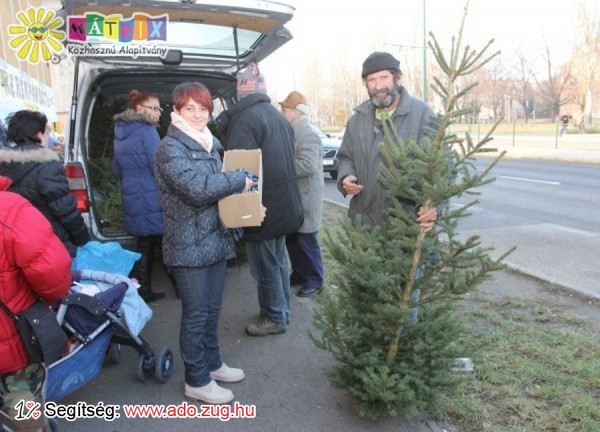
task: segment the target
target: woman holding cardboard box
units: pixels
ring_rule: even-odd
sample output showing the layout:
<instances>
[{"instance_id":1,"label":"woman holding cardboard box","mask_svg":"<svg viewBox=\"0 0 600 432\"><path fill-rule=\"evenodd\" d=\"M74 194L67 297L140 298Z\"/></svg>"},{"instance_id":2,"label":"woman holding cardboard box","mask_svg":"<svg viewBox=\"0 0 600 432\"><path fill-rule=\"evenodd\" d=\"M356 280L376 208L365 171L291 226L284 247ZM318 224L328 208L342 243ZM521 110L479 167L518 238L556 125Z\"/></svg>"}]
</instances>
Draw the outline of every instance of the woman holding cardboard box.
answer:
<instances>
[{"instance_id":1,"label":"woman holding cardboard box","mask_svg":"<svg viewBox=\"0 0 600 432\"><path fill-rule=\"evenodd\" d=\"M229 233L219 219L217 201L230 195L249 190L253 183L243 171L222 172L222 164L219 152L221 145L206 126L212 109L212 98L207 88L199 82L184 82L173 90L173 105L172 122L156 153L155 173L164 217L163 254L164 263L172 268L182 303L182 312L180 332L180 349L185 368L185 396L205 402L218 404L230 402L234 397L231 391L216 384L215 380L225 382L239 382L245 378L243 370L229 367L220 359L217 329L223 294L226 270L226 260L234 256L233 242Z\"/></svg>"}]
</instances>

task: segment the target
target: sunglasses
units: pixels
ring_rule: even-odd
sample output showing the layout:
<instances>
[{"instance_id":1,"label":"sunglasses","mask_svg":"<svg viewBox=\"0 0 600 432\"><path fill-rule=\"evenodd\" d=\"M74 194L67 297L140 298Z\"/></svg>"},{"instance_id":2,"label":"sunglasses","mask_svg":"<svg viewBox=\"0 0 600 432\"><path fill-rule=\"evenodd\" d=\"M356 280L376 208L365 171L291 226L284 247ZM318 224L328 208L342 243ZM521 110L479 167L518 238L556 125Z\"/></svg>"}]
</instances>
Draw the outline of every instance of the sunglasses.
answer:
<instances>
[{"instance_id":1,"label":"sunglasses","mask_svg":"<svg viewBox=\"0 0 600 432\"><path fill-rule=\"evenodd\" d=\"M160 107L156 107L141 105L143 107L153 110L155 112L161 112L164 110Z\"/></svg>"},{"instance_id":2,"label":"sunglasses","mask_svg":"<svg viewBox=\"0 0 600 432\"><path fill-rule=\"evenodd\" d=\"M32 33L38 33L36 32L44 33L48 30L47 29L46 27L33 27L29 29Z\"/></svg>"}]
</instances>

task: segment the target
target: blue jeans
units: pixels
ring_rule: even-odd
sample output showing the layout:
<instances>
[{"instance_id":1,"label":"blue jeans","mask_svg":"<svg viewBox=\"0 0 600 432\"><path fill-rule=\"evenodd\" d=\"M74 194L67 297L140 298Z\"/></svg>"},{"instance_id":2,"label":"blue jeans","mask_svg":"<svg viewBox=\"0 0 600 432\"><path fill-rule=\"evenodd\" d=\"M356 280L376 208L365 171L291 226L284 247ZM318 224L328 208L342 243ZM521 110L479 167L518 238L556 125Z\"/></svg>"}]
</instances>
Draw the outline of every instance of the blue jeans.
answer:
<instances>
[{"instance_id":1,"label":"blue jeans","mask_svg":"<svg viewBox=\"0 0 600 432\"><path fill-rule=\"evenodd\" d=\"M189 385L195 387L203 386L211 382L210 371L216 370L222 366L219 350L218 337L218 320L221 309L226 271L226 259L209 266L203 267L172 267L173 272L182 304L182 312L180 330L180 349L185 368L185 382Z\"/></svg>"},{"instance_id":2,"label":"blue jeans","mask_svg":"<svg viewBox=\"0 0 600 432\"><path fill-rule=\"evenodd\" d=\"M304 280L303 288L309 289L316 288L320 288L323 284L323 269L321 252L317 237L319 231L311 233L297 233L286 236L286 245L292 269L292 273Z\"/></svg>"},{"instance_id":3,"label":"blue jeans","mask_svg":"<svg viewBox=\"0 0 600 432\"><path fill-rule=\"evenodd\" d=\"M272 322L283 323L290 320L290 286L285 241L285 236L281 236L274 239L258 242L245 242L251 274L257 282L258 300L260 309Z\"/></svg>"}]
</instances>

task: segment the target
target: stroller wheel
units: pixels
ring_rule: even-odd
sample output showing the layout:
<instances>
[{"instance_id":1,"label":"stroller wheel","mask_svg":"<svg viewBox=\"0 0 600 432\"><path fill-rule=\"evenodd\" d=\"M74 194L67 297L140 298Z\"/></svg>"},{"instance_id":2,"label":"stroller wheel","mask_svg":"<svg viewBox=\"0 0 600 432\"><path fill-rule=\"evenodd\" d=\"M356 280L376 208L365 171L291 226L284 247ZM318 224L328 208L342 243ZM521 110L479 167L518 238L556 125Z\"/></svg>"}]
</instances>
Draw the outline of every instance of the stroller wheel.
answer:
<instances>
[{"instance_id":1,"label":"stroller wheel","mask_svg":"<svg viewBox=\"0 0 600 432\"><path fill-rule=\"evenodd\" d=\"M114 364L118 364L121 362L122 358L122 348L121 344L115 343L111 343L109 347L109 349L108 353L110 361Z\"/></svg>"},{"instance_id":2,"label":"stroller wheel","mask_svg":"<svg viewBox=\"0 0 600 432\"><path fill-rule=\"evenodd\" d=\"M145 382L152 376L154 365L152 365L152 368L149 368L147 364L146 357L141 353L138 357L136 372L136 377L140 380Z\"/></svg>"},{"instance_id":3,"label":"stroller wheel","mask_svg":"<svg viewBox=\"0 0 600 432\"><path fill-rule=\"evenodd\" d=\"M173 356L172 352L169 348L165 347L160 352L157 357L155 368L156 377L160 382L165 383L170 379L173 374L174 370L173 363Z\"/></svg>"}]
</instances>

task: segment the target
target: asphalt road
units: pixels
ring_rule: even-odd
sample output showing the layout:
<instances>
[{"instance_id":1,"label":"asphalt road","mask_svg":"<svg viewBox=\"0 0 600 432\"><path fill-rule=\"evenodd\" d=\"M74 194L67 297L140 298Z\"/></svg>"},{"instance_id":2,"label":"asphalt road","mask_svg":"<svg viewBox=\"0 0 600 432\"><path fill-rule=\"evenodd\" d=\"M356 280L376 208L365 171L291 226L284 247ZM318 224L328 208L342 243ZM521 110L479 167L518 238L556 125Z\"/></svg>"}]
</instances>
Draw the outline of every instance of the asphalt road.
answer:
<instances>
[{"instance_id":1,"label":"asphalt road","mask_svg":"<svg viewBox=\"0 0 600 432\"><path fill-rule=\"evenodd\" d=\"M525 160L504 159L494 169L492 173L496 181L480 189L479 203L473 207L471 216L461 222L458 229L463 236L480 235L485 246L494 247L494 255L500 255L513 246L517 246L517 250L507 258L506 263L510 268L577 292L600 299L600 270L597 258L600 254L600 198L600 167L593 165ZM326 177L325 198L347 206L350 200L341 196L336 188L336 183ZM454 200L451 205L458 206L474 200L467 196ZM481 159L478 163L478 170L490 164L490 159Z\"/></svg>"}]
</instances>

